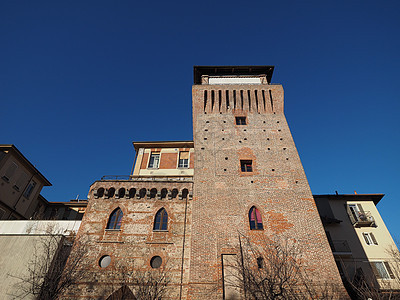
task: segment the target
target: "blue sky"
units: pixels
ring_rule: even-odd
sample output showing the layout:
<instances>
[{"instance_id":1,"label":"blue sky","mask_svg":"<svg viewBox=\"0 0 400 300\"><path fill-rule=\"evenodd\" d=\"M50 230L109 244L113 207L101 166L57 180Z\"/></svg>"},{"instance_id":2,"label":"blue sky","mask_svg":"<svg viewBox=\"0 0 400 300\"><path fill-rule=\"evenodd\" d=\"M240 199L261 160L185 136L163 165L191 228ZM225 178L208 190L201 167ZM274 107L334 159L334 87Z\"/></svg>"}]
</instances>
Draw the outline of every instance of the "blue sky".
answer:
<instances>
[{"instance_id":1,"label":"blue sky","mask_svg":"<svg viewBox=\"0 0 400 300\"><path fill-rule=\"evenodd\" d=\"M399 89L400 51L400 1L167 1L98 1L0 1L0 143L14 143L54 185L44 188L42 194L50 201L67 201L76 197L85 198L90 184L105 174L130 174L134 156L132 140L192 140L191 108L192 65L275 65L273 82L283 84L285 91L285 112L313 193L386 193L378 207L393 236L400 236L398 172L400 147Z\"/></svg>"}]
</instances>

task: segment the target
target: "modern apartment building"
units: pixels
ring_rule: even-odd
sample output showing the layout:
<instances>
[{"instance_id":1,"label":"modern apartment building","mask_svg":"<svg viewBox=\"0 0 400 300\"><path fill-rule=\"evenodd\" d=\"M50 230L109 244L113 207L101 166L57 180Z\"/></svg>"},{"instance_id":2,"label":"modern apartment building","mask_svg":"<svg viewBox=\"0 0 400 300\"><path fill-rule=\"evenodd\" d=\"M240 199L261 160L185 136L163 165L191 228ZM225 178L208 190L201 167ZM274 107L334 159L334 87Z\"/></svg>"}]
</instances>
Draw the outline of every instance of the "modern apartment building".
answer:
<instances>
[{"instance_id":1,"label":"modern apartment building","mask_svg":"<svg viewBox=\"0 0 400 300\"><path fill-rule=\"evenodd\" d=\"M52 185L35 167L14 145L0 145L0 220L5 220L30 219L36 214L40 214L44 212L47 201L39 194L43 187Z\"/></svg>"},{"instance_id":2,"label":"modern apartment building","mask_svg":"<svg viewBox=\"0 0 400 300\"><path fill-rule=\"evenodd\" d=\"M344 280L355 282L362 280L373 288L377 288L384 291L389 290L400 290L400 262L397 248L387 228L376 207L384 195L382 194L334 194L332 195L314 195L315 200L325 229L326 234L337 264L339 270Z\"/></svg>"}]
</instances>

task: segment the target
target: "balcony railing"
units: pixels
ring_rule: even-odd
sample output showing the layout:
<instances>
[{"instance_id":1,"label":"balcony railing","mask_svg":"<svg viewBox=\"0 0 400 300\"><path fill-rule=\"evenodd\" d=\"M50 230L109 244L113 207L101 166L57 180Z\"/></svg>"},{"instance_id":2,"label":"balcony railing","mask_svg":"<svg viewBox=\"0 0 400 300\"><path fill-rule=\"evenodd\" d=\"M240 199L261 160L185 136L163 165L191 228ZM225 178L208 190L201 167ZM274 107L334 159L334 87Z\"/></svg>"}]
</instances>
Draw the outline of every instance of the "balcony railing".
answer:
<instances>
[{"instance_id":1,"label":"balcony railing","mask_svg":"<svg viewBox=\"0 0 400 300\"><path fill-rule=\"evenodd\" d=\"M360 212L362 211L355 212L349 211L349 214L352 224L358 227L367 226L375 226L375 221L370 211L366 211Z\"/></svg>"},{"instance_id":2,"label":"balcony railing","mask_svg":"<svg viewBox=\"0 0 400 300\"><path fill-rule=\"evenodd\" d=\"M333 240L330 244L333 254L338 255L349 255L351 254L351 250L346 240Z\"/></svg>"}]
</instances>

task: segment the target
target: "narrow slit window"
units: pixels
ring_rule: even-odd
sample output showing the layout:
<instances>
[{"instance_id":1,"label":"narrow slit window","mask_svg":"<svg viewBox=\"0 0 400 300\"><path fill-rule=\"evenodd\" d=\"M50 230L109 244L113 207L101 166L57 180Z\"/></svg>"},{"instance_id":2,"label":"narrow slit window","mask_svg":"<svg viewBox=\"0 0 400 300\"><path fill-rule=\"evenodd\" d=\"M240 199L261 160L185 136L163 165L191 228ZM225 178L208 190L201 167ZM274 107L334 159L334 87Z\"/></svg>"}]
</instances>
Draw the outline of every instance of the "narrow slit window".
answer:
<instances>
[{"instance_id":1,"label":"narrow slit window","mask_svg":"<svg viewBox=\"0 0 400 300\"><path fill-rule=\"evenodd\" d=\"M261 230L263 229L263 225L261 215L258 209L254 206L250 209L249 213L249 217L250 229L253 230Z\"/></svg>"},{"instance_id":2,"label":"narrow slit window","mask_svg":"<svg viewBox=\"0 0 400 300\"><path fill-rule=\"evenodd\" d=\"M213 89L211 92L211 111L213 111L214 107L215 97L215 93Z\"/></svg>"},{"instance_id":3,"label":"narrow slit window","mask_svg":"<svg viewBox=\"0 0 400 300\"><path fill-rule=\"evenodd\" d=\"M220 90L218 90L218 97L219 107L219 111L221 111L222 97L222 91Z\"/></svg>"},{"instance_id":4,"label":"narrow slit window","mask_svg":"<svg viewBox=\"0 0 400 300\"><path fill-rule=\"evenodd\" d=\"M257 90L254 90L256 104L256 108L257 112L259 112L259 108L258 97Z\"/></svg>"},{"instance_id":5,"label":"narrow slit window","mask_svg":"<svg viewBox=\"0 0 400 300\"><path fill-rule=\"evenodd\" d=\"M206 111L207 101L207 90L205 90L204 93L204 111Z\"/></svg>"},{"instance_id":6,"label":"narrow slit window","mask_svg":"<svg viewBox=\"0 0 400 300\"><path fill-rule=\"evenodd\" d=\"M250 90L247 90L248 101L249 111L251 111L251 95Z\"/></svg>"},{"instance_id":7,"label":"narrow slit window","mask_svg":"<svg viewBox=\"0 0 400 300\"><path fill-rule=\"evenodd\" d=\"M153 230L167 230L168 226L168 216L167 211L163 208L156 213Z\"/></svg>"},{"instance_id":8,"label":"narrow slit window","mask_svg":"<svg viewBox=\"0 0 400 300\"><path fill-rule=\"evenodd\" d=\"M250 160L243 160L239 161L241 162L241 171L244 172L253 172L252 163L252 161Z\"/></svg>"},{"instance_id":9,"label":"narrow slit window","mask_svg":"<svg viewBox=\"0 0 400 300\"><path fill-rule=\"evenodd\" d=\"M265 92L266 91L262 90L262 94L263 102L264 110L266 110L266 105L265 96Z\"/></svg>"}]
</instances>

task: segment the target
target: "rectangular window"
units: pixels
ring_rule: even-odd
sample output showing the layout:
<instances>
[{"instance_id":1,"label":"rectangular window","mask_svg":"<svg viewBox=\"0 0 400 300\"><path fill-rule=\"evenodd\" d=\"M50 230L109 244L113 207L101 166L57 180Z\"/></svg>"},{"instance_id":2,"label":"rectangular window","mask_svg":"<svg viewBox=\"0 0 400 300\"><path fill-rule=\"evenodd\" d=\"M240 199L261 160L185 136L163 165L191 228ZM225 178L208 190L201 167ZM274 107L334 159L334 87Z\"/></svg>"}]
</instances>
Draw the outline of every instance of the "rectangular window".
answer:
<instances>
[{"instance_id":1,"label":"rectangular window","mask_svg":"<svg viewBox=\"0 0 400 300\"><path fill-rule=\"evenodd\" d=\"M252 161L250 160L242 160L240 161L241 165L241 171L244 172L253 172L252 167Z\"/></svg>"},{"instance_id":2,"label":"rectangular window","mask_svg":"<svg viewBox=\"0 0 400 300\"><path fill-rule=\"evenodd\" d=\"M178 168L188 168L189 166L189 152L187 151L183 151L179 152L179 157Z\"/></svg>"},{"instance_id":3,"label":"rectangular window","mask_svg":"<svg viewBox=\"0 0 400 300\"><path fill-rule=\"evenodd\" d=\"M150 159L149 161L148 168L157 168L159 167L160 153L151 153Z\"/></svg>"},{"instance_id":4,"label":"rectangular window","mask_svg":"<svg viewBox=\"0 0 400 300\"><path fill-rule=\"evenodd\" d=\"M374 274L378 279L393 279L395 278L388 263L389 262L385 262L382 261L378 262L371 262L371 266Z\"/></svg>"},{"instance_id":5,"label":"rectangular window","mask_svg":"<svg viewBox=\"0 0 400 300\"><path fill-rule=\"evenodd\" d=\"M25 191L24 196L27 198L29 198L36 185L36 182L32 181L32 183L31 181Z\"/></svg>"},{"instance_id":6,"label":"rectangular window","mask_svg":"<svg viewBox=\"0 0 400 300\"><path fill-rule=\"evenodd\" d=\"M246 119L246 117L237 117L235 118L236 122L236 125L245 125L247 124Z\"/></svg>"},{"instance_id":7,"label":"rectangular window","mask_svg":"<svg viewBox=\"0 0 400 300\"><path fill-rule=\"evenodd\" d=\"M367 245L378 245L377 241L373 234L374 233L362 233L365 241Z\"/></svg>"}]
</instances>

